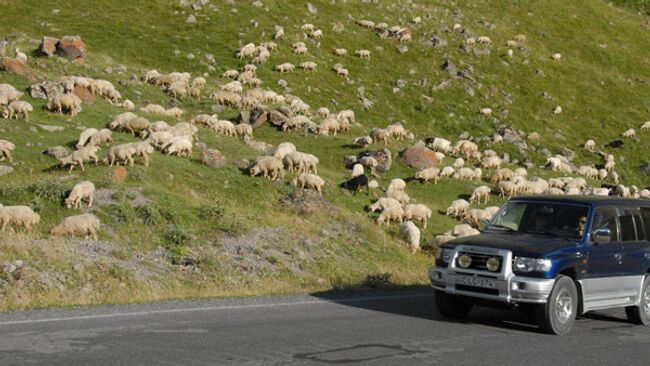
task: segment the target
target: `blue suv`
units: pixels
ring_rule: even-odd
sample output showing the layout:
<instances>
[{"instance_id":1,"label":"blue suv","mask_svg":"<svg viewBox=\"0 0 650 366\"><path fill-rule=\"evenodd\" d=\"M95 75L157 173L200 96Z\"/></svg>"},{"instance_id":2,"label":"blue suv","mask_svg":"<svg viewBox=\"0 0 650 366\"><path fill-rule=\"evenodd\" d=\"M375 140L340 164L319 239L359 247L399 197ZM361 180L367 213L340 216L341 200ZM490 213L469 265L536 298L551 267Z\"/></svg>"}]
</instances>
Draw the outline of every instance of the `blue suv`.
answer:
<instances>
[{"instance_id":1,"label":"blue suv","mask_svg":"<svg viewBox=\"0 0 650 366\"><path fill-rule=\"evenodd\" d=\"M534 308L539 326L546 332L562 335L571 331L577 315L594 310L624 307L629 320L637 324L650 324L650 201L596 196L529 196L509 200L499 210L490 222L485 222L480 235L457 239L443 244L438 251L435 264L429 271L437 308L442 315L454 319L464 318L475 305L507 305L520 308Z\"/></svg>"}]
</instances>

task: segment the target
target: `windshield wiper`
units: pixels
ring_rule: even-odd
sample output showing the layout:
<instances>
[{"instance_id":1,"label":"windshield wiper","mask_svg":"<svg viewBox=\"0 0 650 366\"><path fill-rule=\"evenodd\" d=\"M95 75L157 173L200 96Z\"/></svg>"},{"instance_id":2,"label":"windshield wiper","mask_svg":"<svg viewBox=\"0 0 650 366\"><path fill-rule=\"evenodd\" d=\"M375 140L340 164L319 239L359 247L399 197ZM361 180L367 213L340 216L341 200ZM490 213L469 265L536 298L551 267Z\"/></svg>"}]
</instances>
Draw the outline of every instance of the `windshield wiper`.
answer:
<instances>
[{"instance_id":1,"label":"windshield wiper","mask_svg":"<svg viewBox=\"0 0 650 366\"><path fill-rule=\"evenodd\" d=\"M562 235L549 231L533 230L529 230L527 231L522 232L524 233L533 234L537 234L551 236L558 237L562 237Z\"/></svg>"},{"instance_id":2,"label":"windshield wiper","mask_svg":"<svg viewBox=\"0 0 650 366\"><path fill-rule=\"evenodd\" d=\"M488 226L488 230L490 228L495 228L504 229L509 232L514 232L518 231L510 227L503 225L493 224Z\"/></svg>"}]
</instances>

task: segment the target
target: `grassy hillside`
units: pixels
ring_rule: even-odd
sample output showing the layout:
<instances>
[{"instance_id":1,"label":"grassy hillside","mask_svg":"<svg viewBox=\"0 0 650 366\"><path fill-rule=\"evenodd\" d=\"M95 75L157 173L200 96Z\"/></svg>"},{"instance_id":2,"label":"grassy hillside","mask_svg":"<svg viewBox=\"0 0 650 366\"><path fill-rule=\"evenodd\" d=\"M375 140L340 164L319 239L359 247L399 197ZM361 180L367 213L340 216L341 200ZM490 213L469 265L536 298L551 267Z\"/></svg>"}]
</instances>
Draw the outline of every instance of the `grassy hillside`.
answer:
<instances>
[{"instance_id":1,"label":"grassy hillside","mask_svg":"<svg viewBox=\"0 0 650 366\"><path fill-rule=\"evenodd\" d=\"M198 11L174 1L69 1L57 3L0 0L1 32L25 52L35 50L42 36L80 35L88 47L87 63L82 66L61 60L30 57L31 78L0 72L0 83L9 83L24 91L31 83L68 74L107 79L139 107L152 103L182 107L185 121L198 113L211 113L213 102L205 97L225 82L221 72L246 64L233 55L243 43L269 41L275 25L283 25L287 35L268 63L257 68L264 88L299 96L314 108L354 109L358 122L349 132L333 137L284 133L267 126L255 130L255 138L273 144L288 141L320 158L319 174L328 182L323 194L331 208L308 216L288 209L278 202L295 188L285 182L274 182L245 175L236 162L261 155L234 138L218 136L202 128L199 139L209 147L219 149L229 160L227 167L214 169L202 164L196 150L191 160L154 154L151 167L129 166L126 181L116 184L107 165L88 165L85 172L51 169L57 161L39 153L51 145L73 146L81 127L103 127L124 110L99 99L74 118L46 112L43 101L24 97L35 109L29 122L0 119L0 138L16 143L14 172L0 178L0 203L30 205L41 214L42 221L30 235L3 233L0 239L0 261L22 259L28 264L19 282L1 272L0 309L109 302L123 302L190 297L280 293L356 286L387 272L393 284L426 283L426 268L432 261L432 247L415 256L398 237L398 226L377 227L363 208L382 193L351 195L337 186L350 175L343 165L344 156L364 151L346 146L372 129L400 121L420 139L437 135L455 140L465 131L475 137L493 135L501 125L541 134L525 151L508 144L494 145L494 150L536 164L530 175L549 177L550 171L542 169L545 149L554 154L568 148L576 152L575 165L601 163L598 157L579 148L586 139L594 138L599 146L619 137L621 132L633 126L641 137L611 152L617 155L617 170L625 184L648 185L638 168L648 158L649 136L637 128L650 117L650 59L648 17L603 1L584 0L572 1L382 1L375 5L355 0L333 5L331 1L311 1L319 12L312 15L302 1L246 1L210 1ZM100 242L50 239L48 230L66 216L84 211L63 209L61 202L63 195L80 180L92 180L103 194L93 211L104 223ZM435 185L409 184L406 191L415 200L435 210L422 243L454 226L455 220L437 213L458 197L469 193L479 184L450 180ZM208 84L201 100L189 98L176 101L157 88L137 81L145 69L191 72L193 76L207 75ZM414 41L400 51L400 45L354 23L358 18L411 27ZM491 36L490 55L479 56L461 51L462 35L449 31L454 23L460 23L474 34ZM317 61L318 71L280 74L272 69L277 63ZM378 180L384 187L394 177L411 178L416 171L398 162ZM304 40L299 26L311 22L325 32L321 41ZM471 78L452 78L441 66L448 57L461 70L471 69ZM517 34L525 34L529 40L508 59L505 42ZM300 39L307 43L308 55L293 55L290 45ZM336 62L350 70L349 82L331 71ZM428 43L435 33L448 42L446 47L432 48ZM373 51L370 61L352 55L358 47ZM345 47L351 53L343 59L331 55L333 47ZM404 141L388 146L394 155L412 143ZM116 133L116 144L136 140L128 134ZM46 132L37 125L64 126L61 132ZM218 116L233 119L239 111L227 109ZM375 103L367 111L360 102L361 95ZM495 110L491 118L477 112L486 106ZM175 265L183 257L192 257L192 265ZM339 21L345 26L339 34L331 28ZM549 56L561 52L562 60L554 63ZM558 104L565 112L556 116L551 112ZM206 63L208 53L215 56L216 65ZM178 120L141 114L151 120ZM422 24L409 23L416 16L422 17ZM277 83L281 79L289 83L286 90ZM185 22L192 13L197 23ZM447 88L436 87L449 79ZM405 86L394 90L400 79Z\"/></svg>"}]
</instances>

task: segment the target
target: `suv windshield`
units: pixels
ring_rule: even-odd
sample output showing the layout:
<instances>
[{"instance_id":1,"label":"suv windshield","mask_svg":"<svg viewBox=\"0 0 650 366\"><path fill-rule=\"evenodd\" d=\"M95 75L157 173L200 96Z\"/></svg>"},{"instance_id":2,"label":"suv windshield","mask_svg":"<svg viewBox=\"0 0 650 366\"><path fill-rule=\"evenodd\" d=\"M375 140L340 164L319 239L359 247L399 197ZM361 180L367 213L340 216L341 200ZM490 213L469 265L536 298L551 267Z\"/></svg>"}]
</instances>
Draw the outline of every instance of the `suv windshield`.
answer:
<instances>
[{"instance_id":1,"label":"suv windshield","mask_svg":"<svg viewBox=\"0 0 650 366\"><path fill-rule=\"evenodd\" d=\"M507 202L497 213L487 227L490 230L523 233L535 234L577 239L582 237L587 220L589 208L585 206L570 204L554 203L532 202Z\"/></svg>"}]
</instances>

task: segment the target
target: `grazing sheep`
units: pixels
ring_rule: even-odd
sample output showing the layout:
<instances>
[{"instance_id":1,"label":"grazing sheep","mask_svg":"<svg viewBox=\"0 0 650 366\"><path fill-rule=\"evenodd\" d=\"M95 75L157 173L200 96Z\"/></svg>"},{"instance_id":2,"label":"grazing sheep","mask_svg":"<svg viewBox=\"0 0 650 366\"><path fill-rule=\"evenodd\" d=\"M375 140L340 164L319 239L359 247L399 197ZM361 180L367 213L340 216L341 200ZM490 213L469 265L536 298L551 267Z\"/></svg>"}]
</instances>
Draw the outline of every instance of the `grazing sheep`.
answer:
<instances>
[{"instance_id":1,"label":"grazing sheep","mask_svg":"<svg viewBox=\"0 0 650 366\"><path fill-rule=\"evenodd\" d=\"M260 174L265 177L271 180L274 180L283 175L283 162L279 159L275 157L267 156L262 157L258 158L254 165L249 169L249 174L252 176L256 176Z\"/></svg>"},{"instance_id":2,"label":"grazing sheep","mask_svg":"<svg viewBox=\"0 0 650 366\"><path fill-rule=\"evenodd\" d=\"M273 39L277 40L284 39L285 34L284 29L283 27L279 26L275 26L275 32L273 36Z\"/></svg>"},{"instance_id":3,"label":"grazing sheep","mask_svg":"<svg viewBox=\"0 0 650 366\"><path fill-rule=\"evenodd\" d=\"M359 191L365 187L368 195L369 193L369 178L365 175L361 175L350 179L342 183L341 182L341 187L348 190L352 191L354 195Z\"/></svg>"},{"instance_id":4,"label":"grazing sheep","mask_svg":"<svg viewBox=\"0 0 650 366\"><path fill-rule=\"evenodd\" d=\"M305 187L309 189L313 189L317 190L322 197L322 188L325 182L322 178L316 175L308 173L302 173L292 181L293 186L294 185L300 186L301 189L305 189Z\"/></svg>"},{"instance_id":5,"label":"grazing sheep","mask_svg":"<svg viewBox=\"0 0 650 366\"><path fill-rule=\"evenodd\" d=\"M15 145L9 141L7 140L0 140L0 161L4 161L6 158L9 163L11 163L14 161L11 152L15 149Z\"/></svg>"},{"instance_id":6,"label":"grazing sheep","mask_svg":"<svg viewBox=\"0 0 650 366\"><path fill-rule=\"evenodd\" d=\"M83 236L87 240L90 236L94 240L98 240L98 234L100 230L100 221L94 214L82 214L80 215L67 217L63 219L62 223L52 229L50 234L54 236L69 236L73 237L78 235Z\"/></svg>"},{"instance_id":7,"label":"grazing sheep","mask_svg":"<svg viewBox=\"0 0 650 366\"><path fill-rule=\"evenodd\" d=\"M466 224L461 224L455 226L452 231L452 235L453 235L457 238L461 238L469 236L479 235L480 231Z\"/></svg>"},{"instance_id":8,"label":"grazing sheep","mask_svg":"<svg viewBox=\"0 0 650 366\"><path fill-rule=\"evenodd\" d=\"M141 136L145 134L150 124L148 120L142 117L138 117L127 120L123 125L122 128L131 133L134 137L137 131Z\"/></svg>"},{"instance_id":9,"label":"grazing sheep","mask_svg":"<svg viewBox=\"0 0 650 366\"><path fill-rule=\"evenodd\" d=\"M234 126L236 136L242 137L246 136L251 137L253 136L253 129L251 125L246 123L241 123Z\"/></svg>"},{"instance_id":10,"label":"grazing sheep","mask_svg":"<svg viewBox=\"0 0 650 366\"><path fill-rule=\"evenodd\" d=\"M415 173L415 178L420 180L424 182L424 183L428 183L429 180L433 180L435 185L436 184L437 184L439 180L440 176L440 169L434 167L430 167L419 171Z\"/></svg>"},{"instance_id":11,"label":"grazing sheep","mask_svg":"<svg viewBox=\"0 0 650 366\"><path fill-rule=\"evenodd\" d=\"M481 167L485 169L499 169L501 165L502 161L499 157L495 156L490 156L483 158L481 162Z\"/></svg>"},{"instance_id":12,"label":"grazing sheep","mask_svg":"<svg viewBox=\"0 0 650 366\"><path fill-rule=\"evenodd\" d=\"M97 165L99 160L96 154L99 149L99 146L88 145L78 150L74 151L66 157L59 159L59 165L63 167L70 166L69 171L70 173L74 168L75 166L79 165L84 172L85 170L83 162L93 160Z\"/></svg>"},{"instance_id":13,"label":"grazing sheep","mask_svg":"<svg viewBox=\"0 0 650 366\"><path fill-rule=\"evenodd\" d=\"M385 192L385 197L392 198L396 200L402 204L406 204L410 202L410 198L406 192L399 190L389 190Z\"/></svg>"},{"instance_id":14,"label":"grazing sheep","mask_svg":"<svg viewBox=\"0 0 650 366\"><path fill-rule=\"evenodd\" d=\"M458 23L455 23L452 28L453 31L456 32L461 32L462 28L462 25Z\"/></svg>"},{"instance_id":15,"label":"grazing sheep","mask_svg":"<svg viewBox=\"0 0 650 366\"><path fill-rule=\"evenodd\" d=\"M289 142L284 142L279 144L276 148L274 152L274 157L275 157L281 160L289 153L297 151L295 145Z\"/></svg>"},{"instance_id":16,"label":"grazing sheep","mask_svg":"<svg viewBox=\"0 0 650 366\"><path fill-rule=\"evenodd\" d=\"M375 169L379 164L377 160L374 157L370 156L363 156L358 162L366 168L370 170L370 174L374 176L377 176Z\"/></svg>"},{"instance_id":17,"label":"grazing sheep","mask_svg":"<svg viewBox=\"0 0 650 366\"><path fill-rule=\"evenodd\" d=\"M382 142L386 146L389 142L390 138L390 134L386 129L374 128L373 129L370 134L371 138L375 141L378 142Z\"/></svg>"},{"instance_id":18,"label":"grazing sheep","mask_svg":"<svg viewBox=\"0 0 650 366\"><path fill-rule=\"evenodd\" d=\"M493 112L491 108L483 108L479 111L482 115L486 116L490 116L492 113Z\"/></svg>"},{"instance_id":19,"label":"grazing sheep","mask_svg":"<svg viewBox=\"0 0 650 366\"><path fill-rule=\"evenodd\" d=\"M151 146L149 141L138 141L140 142L131 143L130 145L135 148L135 156L140 156L143 158L145 167L148 167L150 161L148 156L154 152L154 148Z\"/></svg>"},{"instance_id":20,"label":"grazing sheep","mask_svg":"<svg viewBox=\"0 0 650 366\"><path fill-rule=\"evenodd\" d=\"M641 130L645 130L650 129L650 121L646 121L640 128Z\"/></svg>"},{"instance_id":21,"label":"grazing sheep","mask_svg":"<svg viewBox=\"0 0 650 366\"><path fill-rule=\"evenodd\" d=\"M448 140L443 138L435 137L431 142L428 138L427 141L427 146L433 150L438 151L443 153L447 153L451 150L452 146L451 145L451 141Z\"/></svg>"},{"instance_id":22,"label":"grazing sheep","mask_svg":"<svg viewBox=\"0 0 650 366\"><path fill-rule=\"evenodd\" d=\"M277 65L276 65L275 69L281 73L289 72L293 72L295 68L296 67L292 64L290 63L285 63Z\"/></svg>"},{"instance_id":23,"label":"grazing sheep","mask_svg":"<svg viewBox=\"0 0 650 366\"><path fill-rule=\"evenodd\" d=\"M622 137L627 138L631 138L629 139L636 137L636 133L635 129L631 128L621 133Z\"/></svg>"},{"instance_id":24,"label":"grazing sheep","mask_svg":"<svg viewBox=\"0 0 650 366\"><path fill-rule=\"evenodd\" d=\"M307 72L312 72L316 70L317 66L318 65L314 62L309 61L307 62L303 62L299 64L299 67L306 71Z\"/></svg>"},{"instance_id":25,"label":"grazing sheep","mask_svg":"<svg viewBox=\"0 0 650 366\"><path fill-rule=\"evenodd\" d=\"M90 140L92 136L98 132L98 130L94 128L88 128L83 131L80 134L79 140L75 146L78 150L84 147Z\"/></svg>"},{"instance_id":26,"label":"grazing sheep","mask_svg":"<svg viewBox=\"0 0 650 366\"><path fill-rule=\"evenodd\" d=\"M401 207L401 204L396 200L392 198L386 197L381 197L371 205L369 207L370 212L373 213L376 211L380 210L384 210L390 207Z\"/></svg>"},{"instance_id":27,"label":"grazing sheep","mask_svg":"<svg viewBox=\"0 0 650 366\"><path fill-rule=\"evenodd\" d=\"M91 207L93 203L93 197L95 190L95 186L92 182L88 181L83 181L76 184L68 196L65 200L65 204L66 208L71 209L74 205L74 208L80 208L81 202L84 198L88 200L88 207Z\"/></svg>"},{"instance_id":28,"label":"grazing sheep","mask_svg":"<svg viewBox=\"0 0 650 366\"><path fill-rule=\"evenodd\" d=\"M470 203L463 199L459 199L454 201L453 201L446 211L446 215L451 215L457 218L461 217L467 213L470 208Z\"/></svg>"},{"instance_id":29,"label":"grazing sheep","mask_svg":"<svg viewBox=\"0 0 650 366\"><path fill-rule=\"evenodd\" d=\"M563 111L563 110L561 106L555 106L557 107L553 110L553 114L556 115L558 115L564 112Z\"/></svg>"},{"instance_id":30,"label":"grazing sheep","mask_svg":"<svg viewBox=\"0 0 650 366\"><path fill-rule=\"evenodd\" d=\"M346 78L346 80L349 76L349 71L347 69L343 68L339 68L335 70L338 76L341 76Z\"/></svg>"},{"instance_id":31,"label":"grazing sheep","mask_svg":"<svg viewBox=\"0 0 650 366\"><path fill-rule=\"evenodd\" d=\"M122 105L121 105L124 110L130 111L135 109L135 104L131 101L127 99L122 102Z\"/></svg>"},{"instance_id":32,"label":"grazing sheep","mask_svg":"<svg viewBox=\"0 0 650 366\"><path fill-rule=\"evenodd\" d=\"M484 36L479 36L476 40L476 42L479 44L488 45L492 42L491 41L490 37Z\"/></svg>"},{"instance_id":33,"label":"grazing sheep","mask_svg":"<svg viewBox=\"0 0 650 366\"><path fill-rule=\"evenodd\" d=\"M192 150L193 146L191 138L186 136L180 136L170 142L163 148L163 152L169 155L175 154L179 157L192 157Z\"/></svg>"},{"instance_id":34,"label":"grazing sheep","mask_svg":"<svg viewBox=\"0 0 650 366\"><path fill-rule=\"evenodd\" d=\"M118 166L120 162L124 162L125 164L132 165L134 164L134 156L136 153L136 148L129 143L114 146L112 146L107 155L107 161L111 167L112 167L115 162Z\"/></svg>"},{"instance_id":35,"label":"grazing sheep","mask_svg":"<svg viewBox=\"0 0 650 366\"><path fill-rule=\"evenodd\" d=\"M409 220L418 221L422 221L424 230L427 228L427 222L430 218L432 214L432 210L428 207L422 204L408 204L403 207L404 211L404 219Z\"/></svg>"},{"instance_id":36,"label":"grazing sheep","mask_svg":"<svg viewBox=\"0 0 650 366\"><path fill-rule=\"evenodd\" d=\"M595 148L596 143L595 142L593 139L590 139L586 141L584 145L584 148L589 151L593 151Z\"/></svg>"},{"instance_id":37,"label":"grazing sheep","mask_svg":"<svg viewBox=\"0 0 650 366\"><path fill-rule=\"evenodd\" d=\"M559 53L554 53L551 58L552 58L552 60L556 61L560 61L562 57L563 56Z\"/></svg>"},{"instance_id":38,"label":"grazing sheep","mask_svg":"<svg viewBox=\"0 0 650 366\"><path fill-rule=\"evenodd\" d=\"M384 224L388 226L391 221L396 221L401 224L403 221L404 211L401 206L392 206L383 210L375 222L380 225Z\"/></svg>"},{"instance_id":39,"label":"grazing sheep","mask_svg":"<svg viewBox=\"0 0 650 366\"><path fill-rule=\"evenodd\" d=\"M60 113L61 114L65 113L69 113L72 117L76 116L82 110L81 106L82 102L80 98L73 94L60 94L56 94L49 99L46 106L48 110Z\"/></svg>"},{"instance_id":40,"label":"grazing sheep","mask_svg":"<svg viewBox=\"0 0 650 366\"><path fill-rule=\"evenodd\" d=\"M408 242L411 250L414 254L420 250L420 246L421 234L419 228L411 221L407 221L400 224L400 233Z\"/></svg>"},{"instance_id":41,"label":"grazing sheep","mask_svg":"<svg viewBox=\"0 0 650 366\"><path fill-rule=\"evenodd\" d=\"M316 113L319 117L324 118L328 117L331 114L328 108L324 107L321 107L317 109Z\"/></svg>"},{"instance_id":42,"label":"grazing sheep","mask_svg":"<svg viewBox=\"0 0 650 366\"><path fill-rule=\"evenodd\" d=\"M4 206L0 205L0 231L4 232L7 226L10 225L17 228L20 227L24 228L26 233L27 232L31 231L32 226L36 225L40 220L40 216L27 206Z\"/></svg>"},{"instance_id":43,"label":"grazing sheep","mask_svg":"<svg viewBox=\"0 0 650 366\"><path fill-rule=\"evenodd\" d=\"M103 144L109 145L113 143L112 135L112 131L104 128L93 134L88 141L87 144L90 145L99 147Z\"/></svg>"},{"instance_id":44,"label":"grazing sheep","mask_svg":"<svg viewBox=\"0 0 650 366\"><path fill-rule=\"evenodd\" d=\"M452 167L450 166L446 166L445 168L444 166L440 172L440 178L447 177L451 177L455 174L456 170Z\"/></svg>"},{"instance_id":45,"label":"grazing sheep","mask_svg":"<svg viewBox=\"0 0 650 366\"><path fill-rule=\"evenodd\" d=\"M470 202L474 202L475 200L478 204L479 203L481 202L481 198L484 198L484 203L486 203L489 201L489 197L491 192L491 188L487 186L483 185L478 187L474 189L470 198Z\"/></svg>"},{"instance_id":46,"label":"grazing sheep","mask_svg":"<svg viewBox=\"0 0 650 366\"><path fill-rule=\"evenodd\" d=\"M373 21L367 20L358 20L357 19L356 24L364 28L366 28L371 29L375 27L375 23Z\"/></svg>"},{"instance_id":47,"label":"grazing sheep","mask_svg":"<svg viewBox=\"0 0 650 366\"><path fill-rule=\"evenodd\" d=\"M404 180L397 178L391 180L387 189L387 191L394 190L399 190L403 191L406 187L406 183Z\"/></svg>"},{"instance_id":48,"label":"grazing sheep","mask_svg":"<svg viewBox=\"0 0 650 366\"><path fill-rule=\"evenodd\" d=\"M363 58L370 59L371 53L371 51L363 49L356 49L355 52L355 54L361 58Z\"/></svg>"},{"instance_id":49,"label":"grazing sheep","mask_svg":"<svg viewBox=\"0 0 650 366\"><path fill-rule=\"evenodd\" d=\"M342 57L347 55L347 50L344 48L334 48L333 51L334 55Z\"/></svg>"},{"instance_id":50,"label":"grazing sheep","mask_svg":"<svg viewBox=\"0 0 650 366\"><path fill-rule=\"evenodd\" d=\"M11 101L7 107L7 115L5 118L11 119L15 118L16 119L21 118L28 122L29 120L29 115L33 110L32 105L27 102L18 100L18 101Z\"/></svg>"}]
</instances>

